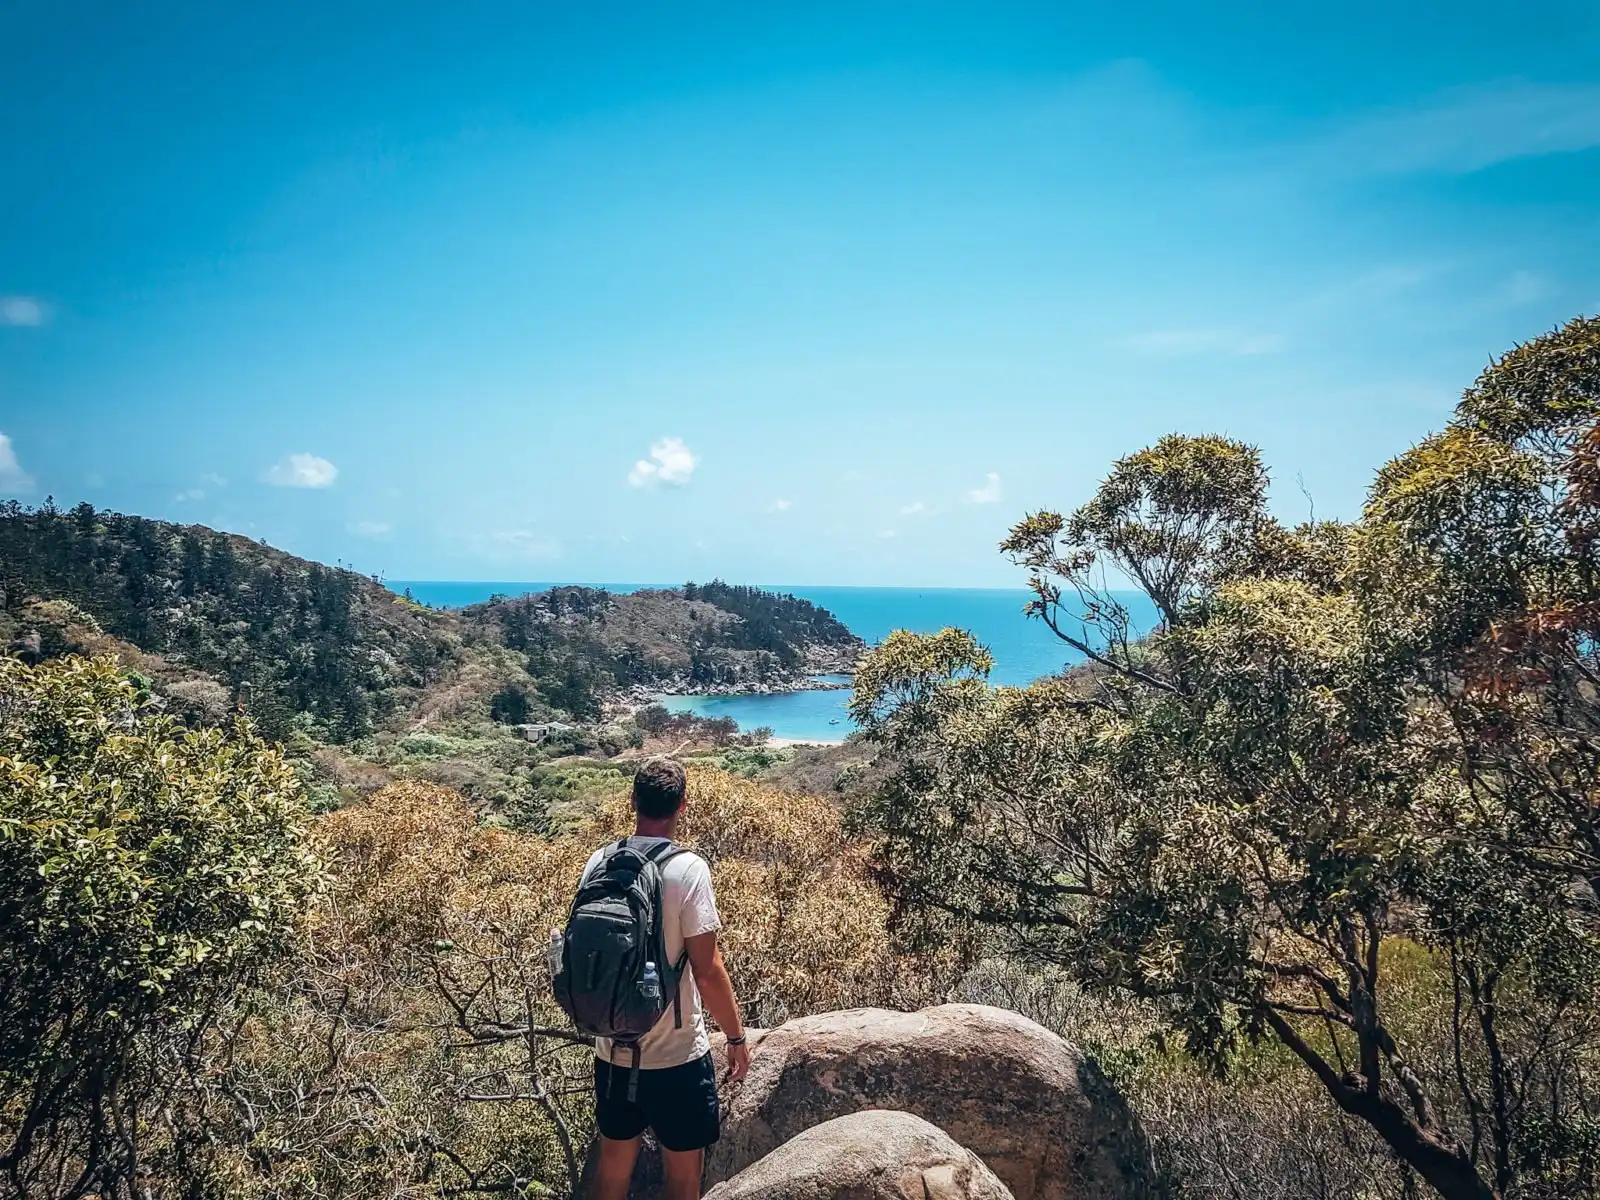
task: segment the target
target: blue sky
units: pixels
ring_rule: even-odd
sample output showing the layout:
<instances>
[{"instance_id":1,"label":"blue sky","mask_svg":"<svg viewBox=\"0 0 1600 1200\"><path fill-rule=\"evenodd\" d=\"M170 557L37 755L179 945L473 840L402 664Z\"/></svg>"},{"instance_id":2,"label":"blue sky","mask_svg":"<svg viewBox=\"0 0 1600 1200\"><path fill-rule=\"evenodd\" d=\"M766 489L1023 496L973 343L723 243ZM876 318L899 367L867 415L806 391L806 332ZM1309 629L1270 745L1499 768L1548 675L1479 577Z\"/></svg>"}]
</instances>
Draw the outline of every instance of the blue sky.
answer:
<instances>
[{"instance_id":1,"label":"blue sky","mask_svg":"<svg viewBox=\"0 0 1600 1200\"><path fill-rule=\"evenodd\" d=\"M1593 4L1092 5L124 4L11 0L0 16L0 492L211 524L396 578L663 580L710 577L794 583L995 585L1019 579L993 546L1024 510L1083 501L1114 458L1173 430L1226 432L1262 446L1282 516L1354 516L1375 466L1446 419L1452 402L1492 354L1600 303L1600 6Z\"/></svg>"}]
</instances>

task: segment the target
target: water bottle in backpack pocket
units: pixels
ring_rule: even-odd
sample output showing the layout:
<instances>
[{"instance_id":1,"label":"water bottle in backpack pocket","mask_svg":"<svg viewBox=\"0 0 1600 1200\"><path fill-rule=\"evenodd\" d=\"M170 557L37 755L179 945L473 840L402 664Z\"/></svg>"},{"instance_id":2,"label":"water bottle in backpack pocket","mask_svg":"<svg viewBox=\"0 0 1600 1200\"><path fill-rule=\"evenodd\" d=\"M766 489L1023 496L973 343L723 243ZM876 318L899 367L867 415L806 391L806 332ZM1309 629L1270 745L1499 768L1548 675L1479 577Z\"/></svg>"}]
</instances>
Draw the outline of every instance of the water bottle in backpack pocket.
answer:
<instances>
[{"instance_id":1,"label":"water bottle in backpack pocket","mask_svg":"<svg viewBox=\"0 0 1600 1200\"><path fill-rule=\"evenodd\" d=\"M583 1034L609 1039L633 1053L628 1097L635 1097L639 1056L638 1041L655 1027L671 1003L677 1025L682 1026L678 985L688 955L668 964L662 924L662 867L682 850L665 841L647 849L635 848L627 838L607 848L600 862L584 879L575 898L559 950L552 938L553 988L556 1001Z\"/></svg>"}]
</instances>

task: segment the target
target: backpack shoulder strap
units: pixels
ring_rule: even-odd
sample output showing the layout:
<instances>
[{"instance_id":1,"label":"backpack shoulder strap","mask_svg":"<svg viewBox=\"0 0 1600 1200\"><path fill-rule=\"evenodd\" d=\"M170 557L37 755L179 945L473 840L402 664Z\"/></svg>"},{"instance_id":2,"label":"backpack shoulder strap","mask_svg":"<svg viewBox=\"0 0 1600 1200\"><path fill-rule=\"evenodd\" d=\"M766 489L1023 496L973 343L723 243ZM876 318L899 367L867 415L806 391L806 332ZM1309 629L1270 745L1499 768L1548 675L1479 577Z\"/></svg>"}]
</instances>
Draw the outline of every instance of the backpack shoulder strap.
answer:
<instances>
[{"instance_id":1,"label":"backpack shoulder strap","mask_svg":"<svg viewBox=\"0 0 1600 1200\"><path fill-rule=\"evenodd\" d=\"M608 866L611 860L619 853L629 848L625 838L618 841L602 846L599 853L599 857L595 864L595 870L602 873Z\"/></svg>"},{"instance_id":2,"label":"backpack shoulder strap","mask_svg":"<svg viewBox=\"0 0 1600 1200\"><path fill-rule=\"evenodd\" d=\"M645 853L645 857L656 864L659 869L672 859L688 852L686 849L669 840L659 844Z\"/></svg>"}]
</instances>

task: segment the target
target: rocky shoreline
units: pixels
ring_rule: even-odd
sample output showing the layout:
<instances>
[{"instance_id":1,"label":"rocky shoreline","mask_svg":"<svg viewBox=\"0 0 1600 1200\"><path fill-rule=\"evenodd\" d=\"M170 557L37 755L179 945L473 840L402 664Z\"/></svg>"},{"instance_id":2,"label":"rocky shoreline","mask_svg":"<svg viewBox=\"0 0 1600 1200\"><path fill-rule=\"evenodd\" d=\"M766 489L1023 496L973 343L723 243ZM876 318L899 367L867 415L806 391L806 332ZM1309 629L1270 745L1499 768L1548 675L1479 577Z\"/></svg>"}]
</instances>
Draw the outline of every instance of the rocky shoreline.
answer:
<instances>
[{"instance_id":1,"label":"rocky shoreline","mask_svg":"<svg viewBox=\"0 0 1600 1200\"><path fill-rule=\"evenodd\" d=\"M620 697L630 710L652 703L661 695L748 695L820 690L848 690L853 687L853 675L857 661L866 648L863 643L842 646L809 646L804 648L804 662L798 669L758 679L751 677L739 677L731 680L710 682L692 680L687 672L662 676L647 682L636 683L627 688Z\"/></svg>"},{"instance_id":2,"label":"rocky shoreline","mask_svg":"<svg viewBox=\"0 0 1600 1200\"><path fill-rule=\"evenodd\" d=\"M834 679L822 679L808 673L768 679L764 681L745 680L723 683L694 682L684 676L659 680L648 684L636 684L625 691L621 697L631 709L654 703L661 695L701 695L705 696L775 694L803 691L849 690L854 682ZM825 672L829 674L843 675L847 672Z\"/></svg>"}]
</instances>

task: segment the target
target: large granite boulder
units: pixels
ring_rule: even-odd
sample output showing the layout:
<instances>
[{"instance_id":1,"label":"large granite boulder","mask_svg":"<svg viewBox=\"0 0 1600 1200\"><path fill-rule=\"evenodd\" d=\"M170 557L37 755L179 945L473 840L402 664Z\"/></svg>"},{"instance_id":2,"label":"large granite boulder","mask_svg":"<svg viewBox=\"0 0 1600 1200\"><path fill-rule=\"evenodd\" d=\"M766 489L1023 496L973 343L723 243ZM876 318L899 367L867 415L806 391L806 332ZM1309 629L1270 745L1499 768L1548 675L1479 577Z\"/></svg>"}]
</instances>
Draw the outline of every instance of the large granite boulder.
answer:
<instances>
[{"instance_id":1,"label":"large granite boulder","mask_svg":"<svg viewBox=\"0 0 1600 1200\"><path fill-rule=\"evenodd\" d=\"M912 1014L867 1008L794 1019L752 1040L752 1066L746 1081L724 1091L723 1137L708 1153L707 1184L727 1182L807 1130L846 1115L874 1109L902 1110L921 1117L976 1154L1019 1200L1140 1200L1158 1195L1147 1146L1125 1102L1090 1059L1043 1027L1007 1010L977 1005L944 1005Z\"/></svg>"},{"instance_id":2,"label":"large granite boulder","mask_svg":"<svg viewBox=\"0 0 1600 1200\"><path fill-rule=\"evenodd\" d=\"M708 1193L706 1200L1013 1200L1012 1193L974 1154L955 1143L946 1133L912 1113L893 1111L865 1111L829 1120L803 1132Z\"/></svg>"}]
</instances>

